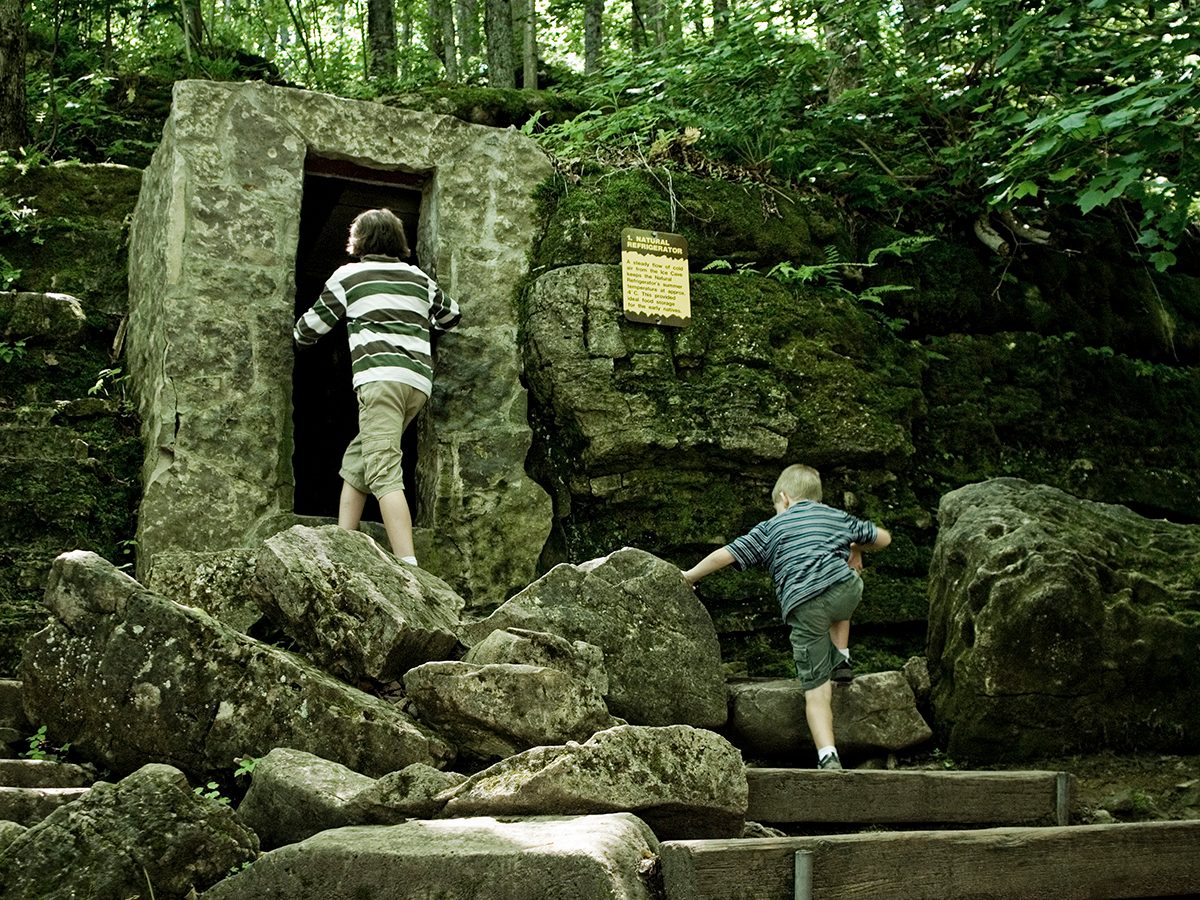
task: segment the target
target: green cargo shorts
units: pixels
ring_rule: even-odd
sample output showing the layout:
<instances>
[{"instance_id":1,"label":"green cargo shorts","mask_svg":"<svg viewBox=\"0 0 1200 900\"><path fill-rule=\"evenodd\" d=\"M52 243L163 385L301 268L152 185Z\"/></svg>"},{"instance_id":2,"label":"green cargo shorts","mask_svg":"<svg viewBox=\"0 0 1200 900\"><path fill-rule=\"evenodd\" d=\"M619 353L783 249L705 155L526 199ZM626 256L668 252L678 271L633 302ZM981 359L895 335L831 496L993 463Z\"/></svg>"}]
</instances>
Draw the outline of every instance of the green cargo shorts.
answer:
<instances>
[{"instance_id":1,"label":"green cargo shorts","mask_svg":"<svg viewBox=\"0 0 1200 900\"><path fill-rule=\"evenodd\" d=\"M790 631L790 639L798 676L805 691L819 687L829 680L834 666L843 658L830 638L829 629L833 622L850 619L862 597L863 582L855 571L853 577L832 585L822 593L802 603L789 612L785 619Z\"/></svg>"},{"instance_id":2,"label":"green cargo shorts","mask_svg":"<svg viewBox=\"0 0 1200 900\"><path fill-rule=\"evenodd\" d=\"M350 486L363 493L370 493L378 498L404 487L403 480L401 439L405 429L426 402L427 396L416 388L400 382L379 381L365 383L356 389L359 409L359 432L351 442L344 454L339 474Z\"/></svg>"}]
</instances>

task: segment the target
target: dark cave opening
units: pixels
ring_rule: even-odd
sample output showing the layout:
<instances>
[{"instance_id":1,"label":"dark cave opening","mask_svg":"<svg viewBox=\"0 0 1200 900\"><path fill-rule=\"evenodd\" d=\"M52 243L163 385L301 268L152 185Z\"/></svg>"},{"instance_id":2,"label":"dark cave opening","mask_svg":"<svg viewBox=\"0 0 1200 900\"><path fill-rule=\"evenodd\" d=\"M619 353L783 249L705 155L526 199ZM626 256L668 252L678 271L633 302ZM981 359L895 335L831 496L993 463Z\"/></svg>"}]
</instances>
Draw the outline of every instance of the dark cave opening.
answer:
<instances>
[{"instance_id":1,"label":"dark cave opening","mask_svg":"<svg viewBox=\"0 0 1200 900\"><path fill-rule=\"evenodd\" d=\"M422 192L426 177L413 173L371 169L344 161L310 156L306 162L296 262L295 317L299 317L315 303L329 274L352 259L345 253L350 224L359 213L372 208L389 207L403 222L413 254L407 261L420 266L416 251ZM343 452L357 432L357 404L353 387L345 322L340 322L331 333L322 337L313 348L296 349L292 382L294 512L299 515L336 518L342 483L338 473ZM417 427L409 427L402 442L406 493L413 516L417 516ZM377 503L370 497L363 515L364 521L380 521Z\"/></svg>"}]
</instances>

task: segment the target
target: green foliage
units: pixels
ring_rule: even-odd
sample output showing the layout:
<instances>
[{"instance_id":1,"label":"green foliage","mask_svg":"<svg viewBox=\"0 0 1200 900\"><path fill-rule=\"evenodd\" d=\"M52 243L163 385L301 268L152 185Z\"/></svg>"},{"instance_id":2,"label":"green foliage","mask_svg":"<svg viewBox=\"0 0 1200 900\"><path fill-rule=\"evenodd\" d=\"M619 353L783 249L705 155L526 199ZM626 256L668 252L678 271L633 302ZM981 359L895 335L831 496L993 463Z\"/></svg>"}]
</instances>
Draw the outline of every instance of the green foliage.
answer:
<instances>
[{"instance_id":1,"label":"green foliage","mask_svg":"<svg viewBox=\"0 0 1200 900\"><path fill-rule=\"evenodd\" d=\"M843 196L858 211L874 211L905 230L926 230L972 220L988 210L1002 212L1017 241L1027 239L1019 224L1041 222L1054 208L1115 209L1128 226L1129 249L1161 271L1175 262L1174 248L1195 225L1200 209L1200 142L1197 136L1196 21L1179 0L1151 7L1106 0L1065 0L1046 8L1012 0L960 0L915 22L902 4L882 8L875 0L849 0L826 25L857 49L853 61L825 55L818 37L752 10L724 36L673 46L656 60L617 61L580 90L591 109L576 120L548 128L541 139L559 158L626 163L655 158L675 138L718 160ZM833 67L847 88L834 96L825 87Z\"/></svg>"},{"instance_id":2,"label":"green foliage","mask_svg":"<svg viewBox=\"0 0 1200 900\"><path fill-rule=\"evenodd\" d=\"M205 785L194 787L193 792L196 796L213 801L221 805L227 805L231 803L230 798L223 795L221 792L219 783L215 781L209 781Z\"/></svg>"},{"instance_id":3,"label":"green foliage","mask_svg":"<svg viewBox=\"0 0 1200 900\"><path fill-rule=\"evenodd\" d=\"M0 362L10 363L21 358L26 352L26 339L20 339L14 342L4 341L0 341Z\"/></svg>"},{"instance_id":4,"label":"green foliage","mask_svg":"<svg viewBox=\"0 0 1200 900\"><path fill-rule=\"evenodd\" d=\"M59 745L51 744L47 736L48 727L44 725L39 728L37 732L28 739L28 750L21 754L22 758L60 762L65 761L66 755L71 745L70 742Z\"/></svg>"}]
</instances>

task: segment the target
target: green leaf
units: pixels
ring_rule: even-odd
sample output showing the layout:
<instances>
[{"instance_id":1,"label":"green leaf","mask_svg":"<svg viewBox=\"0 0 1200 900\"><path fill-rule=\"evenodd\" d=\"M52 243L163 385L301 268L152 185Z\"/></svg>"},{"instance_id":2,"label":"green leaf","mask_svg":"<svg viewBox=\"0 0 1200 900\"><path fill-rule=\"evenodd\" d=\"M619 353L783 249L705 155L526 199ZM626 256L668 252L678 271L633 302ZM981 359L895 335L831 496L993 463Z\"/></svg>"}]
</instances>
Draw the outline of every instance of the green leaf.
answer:
<instances>
[{"instance_id":1,"label":"green leaf","mask_svg":"<svg viewBox=\"0 0 1200 900\"><path fill-rule=\"evenodd\" d=\"M1048 176L1049 180L1055 182L1063 182L1068 180L1075 176L1079 170L1077 167L1071 166L1062 169Z\"/></svg>"},{"instance_id":2,"label":"green leaf","mask_svg":"<svg viewBox=\"0 0 1200 900\"><path fill-rule=\"evenodd\" d=\"M1107 203L1108 199L1105 192L1093 189L1089 189L1077 198L1077 203L1082 213L1086 214L1096 207L1101 206Z\"/></svg>"},{"instance_id":3,"label":"green leaf","mask_svg":"<svg viewBox=\"0 0 1200 900\"><path fill-rule=\"evenodd\" d=\"M1077 130L1081 128L1087 123L1090 113L1085 111L1079 111L1059 120L1058 125L1063 132L1068 132Z\"/></svg>"},{"instance_id":4,"label":"green leaf","mask_svg":"<svg viewBox=\"0 0 1200 900\"><path fill-rule=\"evenodd\" d=\"M1163 250L1155 253L1150 256L1150 261L1158 272L1164 272L1170 267L1174 265L1177 261L1176 257L1172 252Z\"/></svg>"},{"instance_id":5,"label":"green leaf","mask_svg":"<svg viewBox=\"0 0 1200 900\"><path fill-rule=\"evenodd\" d=\"M1037 197L1039 190L1038 185L1031 181L1024 181L1017 185L1013 190L1012 195L1014 199L1020 199L1027 196Z\"/></svg>"}]
</instances>

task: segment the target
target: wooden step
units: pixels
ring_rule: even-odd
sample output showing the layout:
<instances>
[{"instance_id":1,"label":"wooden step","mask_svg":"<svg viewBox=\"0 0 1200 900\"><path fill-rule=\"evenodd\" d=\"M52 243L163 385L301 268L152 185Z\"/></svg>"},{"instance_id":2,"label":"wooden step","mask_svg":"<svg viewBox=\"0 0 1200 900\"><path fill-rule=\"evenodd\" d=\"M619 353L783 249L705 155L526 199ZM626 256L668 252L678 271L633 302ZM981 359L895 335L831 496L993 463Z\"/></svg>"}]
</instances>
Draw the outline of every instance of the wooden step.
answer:
<instances>
[{"instance_id":1,"label":"wooden step","mask_svg":"<svg viewBox=\"0 0 1200 900\"><path fill-rule=\"evenodd\" d=\"M1069 824L1076 779L1067 773L1042 771L856 770L833 772L805 769L751 768L746 771L749 787L748 820L770 824L817 823L875 824L951 824L966 825Z\"/></svg>"},{"instance_id":2,"label":"wooden step","mask_svg":"<svg viewBox=\"0 0 1200 900\"><path fill-rule=\"evenodd\" d=\"M0 820L8 820L29 827L43 820L58 808L87 794L90 788L84 787L40 788L18 787L0 787Z\"/></svg>"},{"instance_id":3,"label":"wooden step","mask_svg":"<svg viewBox=\"0 0 1200 900\"><path fill-rule=\"evenodd\" d=\"M972 830L880 832L823 836L728 840L667 841L659 846L667 900L930 900L1010 898L1025 900L1091 900L1200 894L1200 821L1161 822L1033 828L1008 827Z\"/></svg>"}]
</instances>

